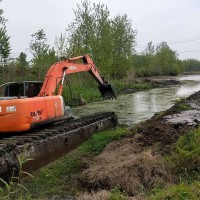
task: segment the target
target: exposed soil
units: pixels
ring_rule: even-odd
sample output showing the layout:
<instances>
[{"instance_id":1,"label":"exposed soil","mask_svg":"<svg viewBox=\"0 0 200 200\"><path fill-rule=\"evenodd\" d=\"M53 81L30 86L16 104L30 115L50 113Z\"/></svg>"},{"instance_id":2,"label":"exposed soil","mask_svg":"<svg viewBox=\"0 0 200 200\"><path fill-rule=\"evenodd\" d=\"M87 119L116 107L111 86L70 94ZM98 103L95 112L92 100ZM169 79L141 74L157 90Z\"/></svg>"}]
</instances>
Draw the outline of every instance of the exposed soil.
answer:
<instances>
[{"instance_id":1,"label":"exposed soil","mask_svg":"<svg viewBox=\"0 0 200 200\"><path fill-rule=\"evenodd\" d=\"M155 79L153 77L149 78L142 78L138 80L135 81L135 83L140 83L138 84L145 83L149 84L152 88L158 88L169 87L174 85L178 85L182 83L181 82L173 79L166 79L166 80L162 78L163 79ZM121 93L126 94L127 94L138 92L142 90L140 89L130 88L126 88L122 90Z\"/></svg>"},{"instance_id":2,"label":"exposed soil","mask_svg":"<svg viewBox=\"0 0 200 200\"><path fill-rule=\"evenodd\" d=\"M175 85L181 84L181 82L174 79L165 79L167 80L163 79L158 79L150 78L146 78L142 80L144 81L143 82L149 83L153 88L157 88L166 87L170 86Z\"/></svg>"},{"instance_id":3,"label":"exposed soil","mask_svg":"<svg viewBox=\"0 0 200 200\"><path fill-rule=\"evenodd\" d=\"M176 181L176 177L172 174L168 165L163 159L163 155L168 155L171 151L175 143L181 135L188 133L188 131L198 127L200 123L200 105L199 101L200 97L200 92L198 92L186 99L179 102L167 111L158 113L148 120L130 129L130 131L126 138L108 145L101 154L89 160L89 163L87 167L81 174L79 180L80 184L89 191L108 190L117 187L131 196L137 195L144 191L151 189L157 185L165 185Z\"/></svg>"}]
</instances>

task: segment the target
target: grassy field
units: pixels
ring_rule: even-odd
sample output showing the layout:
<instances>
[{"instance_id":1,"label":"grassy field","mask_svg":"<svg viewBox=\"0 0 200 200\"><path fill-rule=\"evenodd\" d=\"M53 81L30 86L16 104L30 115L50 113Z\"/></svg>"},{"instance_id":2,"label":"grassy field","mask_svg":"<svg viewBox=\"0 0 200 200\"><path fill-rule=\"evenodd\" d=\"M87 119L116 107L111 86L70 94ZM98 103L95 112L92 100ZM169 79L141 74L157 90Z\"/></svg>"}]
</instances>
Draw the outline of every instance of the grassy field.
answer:
<instances>
[{"instance_id":1,"label":"grassy field","mask_svg":"<svg viewBox=\"0 0 200 200\"><path fill-rule=\"evenodd\" d=\"M84 168L82 160L97 155L104 149L104 147L112 141L117 140L125 136L127 130L124 128L119 128L95 134L87 141L80 146L74 151L59 160L40 170L36 173L32 175L35 177L31 178L29 177L23 180L22 185L25 186L28 192L22 188L22 189L15 191L17 192L9 195L10 199L47 199L53 196L65 197L70 196L75 196L78 194L83 192L81 187L77 183L76 179L80 171ZM111 196L116 196L119 192L119 196L122 196L121 192L117 190L111 191ZM8 195L8 191L6 190L0 194L2 198Z\"/></svg>"},{"instance_id":2,"label":"grassy field","mask_svg":"<svg viewBox=\"0 0 200 200\"><path fill-rule=\"evenodd\" d=\"M107 189L102 188L100 184L98 190L89 190L81 184L81 173L89 167L88 163L99 160L101 163L102 155L110 152L112 158L116 156L112 151L119 145L121 146L116 149L124 156L126 156L126 167L128 167L127 163L129 159L128 154L131 154L126 145L130 143L135 153L139 151L130 138L132 135L128 129L124 128L119 128L95 134L87 141L80 146L75 150L64 157L33 174L34 178L28 177L20 183L28 190L28 193L25 189L18 187L17 191L13 189L14 193L8 194L7 190L1 191L1 199L7 195L8 195L6 199L31 199L62 199L73 199L75 196L77 200L103 199L108 200L127 200L131 199L130 192L116 183L112 187L108 186ZM172 174L176 177L173 181L169 182L165 185L155 185L149 188L144 188L136 195L136 199L177 200L183 200L187 199L196 200L200 198L200 173L199 169L200 163L200 147L200 129L197 129L179 138L179 139L174 146L173 151L167 156L162 157L166 162ZM154 162L151 157L152 156L146 149L145 151L149 157L145 157L149 165L149 162ZM117 165L124 162L122 158L118 157L119 159L113 167L117 169ZM102 166L109 167L107 162L99 164ZM132 183L126 182L129 186ZM140 155L139 159L141 160L142 156ZM126 173L130 175L130 171ZM123 176L127 176L125 172ZM109 156L105 156L109 159Z\"/></svg>"}]
</instances>

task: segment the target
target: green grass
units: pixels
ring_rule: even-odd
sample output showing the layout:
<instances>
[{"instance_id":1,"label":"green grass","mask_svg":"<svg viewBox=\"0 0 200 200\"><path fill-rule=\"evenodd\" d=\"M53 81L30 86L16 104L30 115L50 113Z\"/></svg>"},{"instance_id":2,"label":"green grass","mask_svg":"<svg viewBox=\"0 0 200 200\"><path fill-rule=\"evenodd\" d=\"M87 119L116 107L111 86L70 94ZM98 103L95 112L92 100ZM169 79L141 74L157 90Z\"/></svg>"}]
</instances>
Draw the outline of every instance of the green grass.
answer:
<instances>
[{"instance_id":1,"label":"green grass","mask_svg":"<svg viewBox=\"0 0 200 200\"><path fill-rule=\"evenodd\" d=\"M192 131L180 137L175 145L174 149L171 155L167 157L168 164L171 165L172 170L174 173L174 178L180 182L176 185L172 185L166 188L156 188L151 191L153 193L149 197L149 199L156 200L195 200L200 199L200 162L200 128Z\"/></svg>"},{"instance_id":2,"label":"green grass","mask_svg":"<svg viewBox=\"0 0 200 200\"><path fill-rule=\"evenodd\" d=\"M150 89L153 87L149 84L147 83L137 82L139 83L135 82L128 82L125 80L115 80L113 81L113 85L114 85L117 92L119 93L125 89L134 89L139 91L144 90Z\"/></svg>"},{"instance_id":3,"label":"green grass","mask_svg":"<svg viewBox=\"0 0 200 200\"><path fill-rule=\"evenodd\" d=\"M179 109L181 111L190 110L193 108L191 106L186 103L182 101L178 101L180 102L177 102L176 107L177 105L177 109Z\"/></svg>"},{"instance_id":4,"label":"green grass","mask_svg":"<svg viewBox=\"0 0 200 200\"><path fill-rule=\"evenodd\" d=\"M100 153L104 148L106 146L111 142L115 140L118 140L127 133L127 130L124 128L117 128L117 129L110 131L105 131L99 134L95 134L86 142L77 149L78 153L82 156L89 154L92 155L90 154L96 155Z\"/></svg>"},{"instance_id":5,"label":"green grass","mask_svg":"<svg viewBox=\"0 0 200 200\"><path fill-rule=\"evenodd\" d=\"M109 200L128 200L128 196L122 192L117 188L114 189L110 191L110 195Z\"/></svg>"},{"instance_id":6,"label":"green grass","mask_svg":"<svg viewBox=\"0 0 200 200\"><path fill-rule=\"evenodd\" d=\"M162 189L158 191L154 194L149 197L148 199L153 200L196 200L200 199L200 183L199 181L195 181L194 183L188 184L182 183L178 185L170 186L167 188Z\"/></svg>"},{"instance_id":7,"label":"green grass","mask_svg":"<svg viewBox=\"0 0 200 200\"><path fill-rule=\"evenodd\" d=\"M192 177L192 175L199 177L200 167L200 128L198 129L193 131L188 133L189 134L180 137L175 146L175 149L169 159L171 162L174 168L174 171L179 173L181 177L182 176L186 176L186 178L191 177Z\"/></svg>"},{"instance_id":8,"label":"green grass","mask_svg":"<svg viewBox=\"0 0 200 200\"><path fill-rule=\"evenodd\" d=\"M44 199L54 195L65 196L69 194L74 196L78 192L79 188L76 182L76 176L82 169L84 166L80 161L86 157L99 154L104 148L107 144L114 140L118 140L126 134L127 130L123 128L119 128L94 134L91 138L80 146L74 151L57 161L42 169L34 174L34 178L32 179L25 180L24 184L30 192L33 198L40 198Z\"/></svg>"}]
</instances>

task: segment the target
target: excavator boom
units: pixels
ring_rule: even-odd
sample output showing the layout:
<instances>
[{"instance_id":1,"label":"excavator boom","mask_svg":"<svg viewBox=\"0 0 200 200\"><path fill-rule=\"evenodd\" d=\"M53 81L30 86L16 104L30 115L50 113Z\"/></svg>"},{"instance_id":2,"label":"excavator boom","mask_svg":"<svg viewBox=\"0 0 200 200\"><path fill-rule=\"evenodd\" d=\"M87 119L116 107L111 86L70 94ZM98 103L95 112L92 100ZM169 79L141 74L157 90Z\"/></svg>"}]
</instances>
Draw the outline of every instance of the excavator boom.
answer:
<instances>
[{"instance_id":1,"label":"excavator boom","mask_svg":"<svg viewBox=\"0 0 200 200\"><path fill-rule=\"evenodd\" d=\"M62 91L64 79L65 76L69 74L87 71L92 75L99 85L99 89L101 93L104 98L116 98L116 96L113 88L105 79L97 68L92 60L89 56L90 55L83 55L85 56L81 56L67 59L68 60L58 62L53 65L52 65L47 74L42 88L38 96L50 96L55 95L55 93L57 85L59 85L58 95L62 95ZM77 61L83 61L83 63L77 63Z\"/></svg>"}]
</instances>

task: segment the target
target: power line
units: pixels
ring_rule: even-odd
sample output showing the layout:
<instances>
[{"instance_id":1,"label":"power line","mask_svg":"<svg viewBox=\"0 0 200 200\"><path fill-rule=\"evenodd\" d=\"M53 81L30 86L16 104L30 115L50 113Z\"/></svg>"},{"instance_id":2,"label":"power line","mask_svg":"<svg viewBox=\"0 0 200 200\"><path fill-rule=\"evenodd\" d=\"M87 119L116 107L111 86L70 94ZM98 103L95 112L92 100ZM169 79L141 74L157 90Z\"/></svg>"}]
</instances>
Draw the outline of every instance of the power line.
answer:
<instances>
[{"instance_id":1,"label":"power line","mask_svg":"<svg viewBox=\"0 0 200 200\"><path fill-rule=\"evenodd\" d=\"M178 52L178 53L182 53L195 52L199 52L200 50L200 49L196 49L198 50L191 50Z\"/></svg>"},{"instance_id":2,"label":"power line","mask_svg":"<svg viewBox=\"0 0 200 200\"><path fill-rule=\"evenodd\" d=\"M179 41L168 43L169 44L174 44L185 43L190 42L199 41L200 39L200 38L196 39L192 39L183 41Z\"/></svg>"},{"instance_id":3,"label":"power line","mask_svg":"<svg viewBox=\"0 0 200 200\"><path fill-rule=\"evenodd\" d=\"M175 51L179 54L185 53L196 52L200 52L200 49L195 49L197 50L193 50L179 51ZM137 54L141 54L142 56L142 52L137 52Z\"/></svg>"},{"instance_id":4,"label":"power line","mask_svg":"<svg viewBox=\"0 0 200 200\"><path fill-rule=\"evenodd\" d=\"M170 41L172 42L168 42L166 43L172 45L175 44L188 43L189 42L200 41L200 37L195 37L191 38L185 39ZM147 46L139 46L136 48L144 48ZM156 44L152 44L155 46L159 45L161 43L154 43Z\"/></svg>"}]
</instances>

